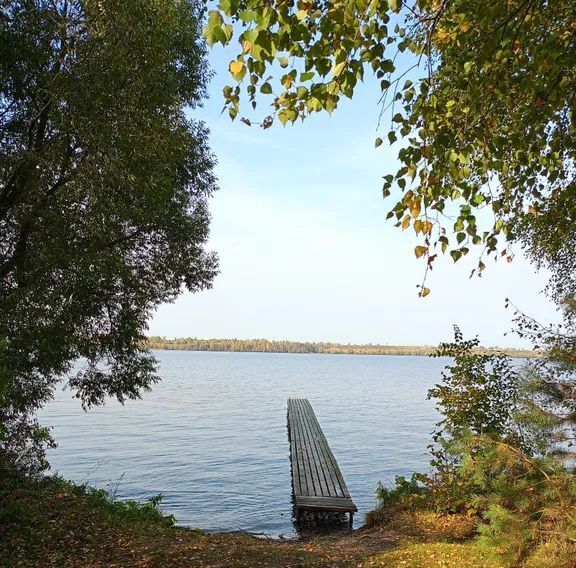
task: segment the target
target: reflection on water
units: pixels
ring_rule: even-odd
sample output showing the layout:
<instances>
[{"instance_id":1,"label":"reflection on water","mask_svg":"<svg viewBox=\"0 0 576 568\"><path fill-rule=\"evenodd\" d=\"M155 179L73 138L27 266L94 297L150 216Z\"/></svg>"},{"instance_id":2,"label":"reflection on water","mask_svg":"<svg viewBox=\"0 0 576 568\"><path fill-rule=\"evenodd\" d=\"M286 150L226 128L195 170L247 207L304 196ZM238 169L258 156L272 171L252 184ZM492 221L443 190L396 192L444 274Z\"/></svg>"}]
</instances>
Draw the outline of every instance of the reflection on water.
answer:
<instances>
[{"instance_id":1,"label":"reflection on water","mask_svg":"<svg viewBox=\"0 0 576 568\"><path fill-rule=\"evenodd\" d=\"M288 396L308 397L336 458L358 510L356 527L374 504L374 490L378 481L391 484L396 476L427 468L426 448L437 416L431 401L426 400L427 389L438 381L446 360L422 357L189 352L179 351L158 351L162 381L139 401L129 401L124 407L114 402L85 414L69 391L61 392L41 414L42 423L54 425L54 435L60 446L48 454L54 469L67 478L101 487L118 483L117 496L144 499L161 492L165 511L175 514L179 524L210 530L238 530L288 536L293 533L289 452L286 422L286 404Z\"/></svg>"}]
</instances>

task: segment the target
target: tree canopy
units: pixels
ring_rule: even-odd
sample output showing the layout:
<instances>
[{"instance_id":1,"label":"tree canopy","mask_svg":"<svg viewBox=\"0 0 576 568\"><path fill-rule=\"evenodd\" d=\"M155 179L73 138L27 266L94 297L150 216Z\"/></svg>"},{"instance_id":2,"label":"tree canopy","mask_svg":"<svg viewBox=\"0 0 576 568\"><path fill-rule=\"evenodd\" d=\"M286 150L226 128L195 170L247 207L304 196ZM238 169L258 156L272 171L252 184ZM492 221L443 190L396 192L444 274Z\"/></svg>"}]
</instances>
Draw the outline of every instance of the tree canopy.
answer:
<instances>
[{"instance_id":1,"label":"tree canopy","mask_svg":"<svg viewBox=\"0 0 576 568\"><path fill-rule=\"evenodd\" d=\"M143 343L148 318L157 304L173 300L185 285L191 292L209 286L217 267L215 256L205 250L209 221L206 200L214 189L213 159L207 145L207 131L202 123L186 117L185 110L197 106L204 96L208 74L200 28L201 9L191 0L123 2L116 0L80 1L8 0L0 8L0 432L2 458L30 465L39 454L31 439L35 426L31 413L51 397L55 384L62 375L85 406L102 403L105 397L134 398L156 380L154 361ZM71 367L78 358L85 361L80 370Z\"/></svg>"},{"instance_id":2,"label":"tree canopy","mask_svg":"<svg viewBox=\"0 0 576 568\"><path fill-rule=\"evenodd\" d=\"M209 44L239 42L238 56L228 66L233 84L224 89L225 104L232 118L239 116L249 123L240 104L246 98L256 110L267 97L271 104L260 124L267 129L276 119L284 124L306 118L316 112L336 110L343 97L350 97L368 72L380 81L383 135L374 141L377 147L385 140L398 148L399 169L384 173L383 195L393 194L398 200L389 214L403 230L412 227L422 240L414 252L431 266L440 251L449 253L455 262L470 251L472 244L482 247L477 269L484 270L483 256L493 254L512 259L509 244L519 240L531 224L550 226L546 219L568 210L570 221L561 227L571 233L574 216L574 135L576 47L576 5L568 0L553 2L480 0L302 0L298 1L220 0L216 9L210 11L204 32Z\"/></svg>"}]
</instances>

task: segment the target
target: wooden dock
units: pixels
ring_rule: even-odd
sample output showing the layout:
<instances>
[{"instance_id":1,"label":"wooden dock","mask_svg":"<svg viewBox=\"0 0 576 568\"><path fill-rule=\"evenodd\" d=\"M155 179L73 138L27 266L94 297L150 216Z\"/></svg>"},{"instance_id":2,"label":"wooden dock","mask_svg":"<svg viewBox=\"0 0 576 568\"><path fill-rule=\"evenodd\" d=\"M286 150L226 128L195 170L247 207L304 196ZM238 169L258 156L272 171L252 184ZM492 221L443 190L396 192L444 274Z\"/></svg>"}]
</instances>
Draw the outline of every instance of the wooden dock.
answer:
<instances>
[{"instance_id":1,"label":"wooden dock","mask_svg":"<svg viewBox=\"0 0 576 568\"><path fill-rule=\"evenodd\" d=\"M288 433L291 449L291 458L292 480L296 518L299 523L303 511L350 513L350 527L352 527L353 515L357 510L351 498L336 460L330 449L309 401L304 398L288 398Z\"/></svg>"}]
</instances>

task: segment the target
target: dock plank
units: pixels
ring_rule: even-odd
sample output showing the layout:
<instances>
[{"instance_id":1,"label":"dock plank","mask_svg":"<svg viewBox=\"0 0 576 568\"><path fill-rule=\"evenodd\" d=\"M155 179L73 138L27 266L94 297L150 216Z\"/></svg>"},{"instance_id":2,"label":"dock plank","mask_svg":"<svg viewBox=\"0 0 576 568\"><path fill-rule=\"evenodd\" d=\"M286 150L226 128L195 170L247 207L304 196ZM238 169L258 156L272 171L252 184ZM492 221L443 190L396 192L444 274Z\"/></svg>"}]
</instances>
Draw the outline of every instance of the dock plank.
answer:
<instances>
[{"instance_id":1,"label":"dock plank","mask_svg":"<svg viewBox=\"0 0 576 568\"><path fill-rule=\"evenodd\" d=\"M314 449L313 451L321 483L322 491L319 495L328 496L339 496L337 486L334 482L333 468L327 460L324 452L321 438L323 435L318 435L318 428L315 427L314 420L311 420L310 415L311 406L306 407L304 401L298 401L302 409L301 416L307 430Z\"/></svg>"},{"instance_id":2,"label":"dock plank","mask_svg":"<svg viewBox=\"0 0 576 568\"><path fill-rule=\"evenodd\" d=\"M314 496L326 495L328 491L323 471L318 462L317 450L309 427L306 421L305 409L300 401L297 401L296 408L297 409L296 416L299 425L303 434L302 441L307 455L309 468L314 487Z\"/></svg>"},{"instance_id":3,"label":"dock plank","mask_svg":"<svg viewBox=\"0 0 576 568\"><path fill-rule=\"evenodd\" d=\"M306 418L309 428L315 437L318 448L318 453L326 474L330 479L330 489L329 496L340 497L346 496L343 491L340 479L338 475L339 471L336 461L328 446L327 441L321 429L309 402L306 400L304 404L307 406Z\"/></svg>"},{"instance_id":4,"label":"dock plank","mask_svg":"<svg viewBox=\"0 0 576 568\"><path fill-rule=\"evenodd\" d=\"M296 450L300 467L301 480L303 481L305 490L302 495L312 496L316 495L316 492L311 468L312 456L309 454L305 431L298 415L298 410L295 410L295 419L294 423L296 427L295 429L297 434L297 450Z\"/></svg>"},{"instance_id":5,"label":"dock plank","mask_svg":"<svg viewBox=\"0 0 576 568\"><path fill-rule=\"evenodd\" d=\"M309 401L306 401L309 407L309 411L313 419L313 427L315 429L322 444L323 452L328 462L328 467L332 475L335 475L335 482L337 489L337 496L350 497L347 487L344 481L343 476L335 458L329 447L326 439L314 414Z\"/></svg>"}]
</instances>

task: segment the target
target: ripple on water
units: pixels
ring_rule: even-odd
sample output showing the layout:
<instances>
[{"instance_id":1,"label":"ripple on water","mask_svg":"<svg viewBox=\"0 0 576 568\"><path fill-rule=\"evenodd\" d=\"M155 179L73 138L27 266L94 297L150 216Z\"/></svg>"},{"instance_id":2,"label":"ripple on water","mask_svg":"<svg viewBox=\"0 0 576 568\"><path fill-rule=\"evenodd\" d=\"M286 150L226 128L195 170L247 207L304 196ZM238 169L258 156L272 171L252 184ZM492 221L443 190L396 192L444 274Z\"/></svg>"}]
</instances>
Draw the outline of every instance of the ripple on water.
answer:
<instances>
[{"instance_id":1,"label":"ripple on water","mask_svg":"<svg viewBox=\"0 0 576 568\"><path fill-rule=\"evenodd\" d=\"M164 494L163 509L176 515L179 524L211 530L243 530L278 535L292 535L289 450L286 427L286 401L289 396L305 396L310 400L362 516L374 506L374 490L378 481L392 483L395 475L406 475L415 470L428 470L426 448L437 416L431 401L426 400L426 391L438 381L446 360L419 357L187 352L183 351L159 351L161 383L139 401L128 401L124 407L112 401L85 414L69 391L58 392L55 400L41 412L41 422L54 427L54 435L60 446L48 454L54 470L68 478L100 487L111 486L120 498L146 499L160 492Z\"/></svg>"}]
</instances>

